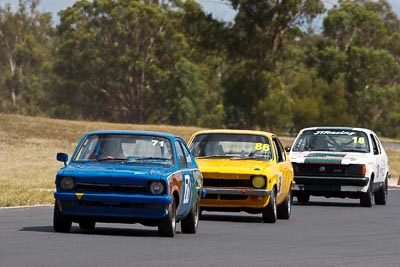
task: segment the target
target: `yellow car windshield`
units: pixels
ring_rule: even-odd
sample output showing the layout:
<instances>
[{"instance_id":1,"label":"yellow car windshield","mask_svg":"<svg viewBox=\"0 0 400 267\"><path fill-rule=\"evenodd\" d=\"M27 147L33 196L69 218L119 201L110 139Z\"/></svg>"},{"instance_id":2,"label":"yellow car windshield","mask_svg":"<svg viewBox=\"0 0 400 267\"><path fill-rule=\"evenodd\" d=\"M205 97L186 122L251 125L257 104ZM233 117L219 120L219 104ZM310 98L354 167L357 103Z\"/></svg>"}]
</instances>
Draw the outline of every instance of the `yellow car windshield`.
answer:
<instances>
[{"instance_id":1,"label":"yellow car windshield","mask_svg":"<svg viewBox=\"0 0 400 267\"><path fill-rule=\"evenodd\" d=\"M190 145L191 151L195 157L211 158L216 157L223 157L247 159L258 159L271 160L273 159L269 137L253 134L218 133L207 133L205 134L200 134L194 137Z\"/></svg>"}]
</instances>

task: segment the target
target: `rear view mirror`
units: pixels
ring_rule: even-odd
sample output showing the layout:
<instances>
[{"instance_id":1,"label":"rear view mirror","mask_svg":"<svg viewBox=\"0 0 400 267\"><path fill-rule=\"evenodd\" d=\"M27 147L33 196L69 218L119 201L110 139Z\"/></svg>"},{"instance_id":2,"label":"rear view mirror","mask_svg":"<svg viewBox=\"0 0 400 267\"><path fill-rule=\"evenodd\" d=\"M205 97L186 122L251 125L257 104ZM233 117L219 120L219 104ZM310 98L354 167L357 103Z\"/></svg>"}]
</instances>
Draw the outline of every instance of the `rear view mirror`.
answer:
<instances>
[{"instance_id":1,"label":"rear view mirror","mask_svg":"<svg viewBox=\"0 0 400 267\"><path fill-rule=\"evenodd\" d=\"M57 161L60 161L64 163L64 166L67 166L67 163L66 163L68 160L68 154L64 153L57 153Z\"/></svg>"}]
</instances>

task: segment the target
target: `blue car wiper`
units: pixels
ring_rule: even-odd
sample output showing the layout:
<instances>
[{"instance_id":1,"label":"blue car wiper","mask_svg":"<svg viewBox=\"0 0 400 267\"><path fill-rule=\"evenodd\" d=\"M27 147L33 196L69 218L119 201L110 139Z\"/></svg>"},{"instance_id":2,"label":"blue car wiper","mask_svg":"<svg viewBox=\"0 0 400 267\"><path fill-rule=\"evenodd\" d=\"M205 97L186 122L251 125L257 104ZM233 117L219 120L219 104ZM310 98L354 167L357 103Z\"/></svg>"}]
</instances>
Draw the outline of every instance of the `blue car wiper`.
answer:
<instances>
[{"instance_id":1,"label":"blue car wiper","mask_svg":"<svg viewBox=\"0 0 400 267\"><path fill-rule=\"evenodd\" d=\"M136 160L170 160L170 159L159 157L139 157L141 158L136 158Z\"/></svg>"},{"instance_id":2,"label":"blue car wiper","mask_svg":"<svg viewBox=\"0 0 400 267\"><path fill-rule=\"evenodd\" d=\"M105 161L125 161L128 159L126 158L117 158L107 157L105 158L101 158L97 159L98 162Z\"/></svg>"},{"instance_id":3,"label":"blue car wiper","mask_svg":"<svg viewBox=\"0 0 400 267\"><path fill-rule=\"evenodd\" d=\"M171 159L159 157L129 157L128 160L128 162L145 161L171 161Z\"/></svg>"}]
</instances>

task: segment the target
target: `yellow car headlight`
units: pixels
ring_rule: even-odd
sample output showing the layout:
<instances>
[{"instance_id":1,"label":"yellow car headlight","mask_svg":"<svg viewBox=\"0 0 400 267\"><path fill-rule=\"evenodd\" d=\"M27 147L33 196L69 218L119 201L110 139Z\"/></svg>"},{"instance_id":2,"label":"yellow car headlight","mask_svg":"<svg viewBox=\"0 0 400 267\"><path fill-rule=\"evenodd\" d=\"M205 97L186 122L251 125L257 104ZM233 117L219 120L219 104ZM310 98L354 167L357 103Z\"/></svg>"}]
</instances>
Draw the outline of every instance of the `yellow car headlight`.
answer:
<instances>
[{"instance_id":1,"label":"yellow car headlight","mask_svg":"<svg viewBox=\"0 0 400 267\"><path fill-rule=\"evenodd\" d=\"M264 176L256 175L258 176L253 176L251 180L252 182L253 187L258 188L256 189L265 188L266 184L266 180Z\"/></svg>"}]
</instances>

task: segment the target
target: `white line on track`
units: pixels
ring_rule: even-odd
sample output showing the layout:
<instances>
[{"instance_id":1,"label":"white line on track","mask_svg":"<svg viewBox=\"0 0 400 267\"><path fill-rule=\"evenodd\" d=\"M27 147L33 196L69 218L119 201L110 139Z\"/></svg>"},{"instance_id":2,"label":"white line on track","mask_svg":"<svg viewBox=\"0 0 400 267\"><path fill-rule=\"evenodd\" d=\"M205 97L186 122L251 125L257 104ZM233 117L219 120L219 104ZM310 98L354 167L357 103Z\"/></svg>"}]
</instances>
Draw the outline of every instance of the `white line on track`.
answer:
<instances>
[{"instance_id":1,"label":"white line on track","mask_svg":"<svg viewBox=\"0 0 400 267\"><path fill-rule=\"evenodd\" d=\"M50 205L50 204L48 205L38 205L22 206L18 206L4 207L0 207L0 209L16 209L27 208L42 207L50 207L54 205Z\"/></svg>"}]
</instances>

